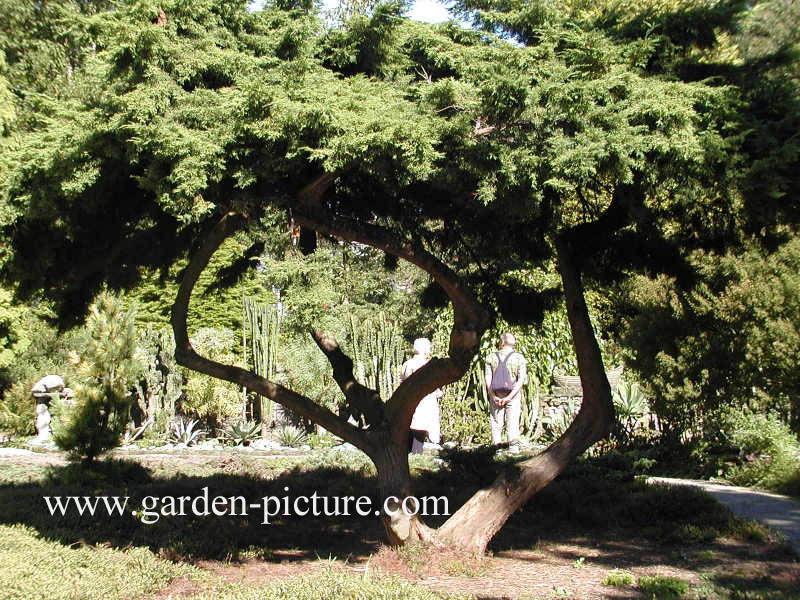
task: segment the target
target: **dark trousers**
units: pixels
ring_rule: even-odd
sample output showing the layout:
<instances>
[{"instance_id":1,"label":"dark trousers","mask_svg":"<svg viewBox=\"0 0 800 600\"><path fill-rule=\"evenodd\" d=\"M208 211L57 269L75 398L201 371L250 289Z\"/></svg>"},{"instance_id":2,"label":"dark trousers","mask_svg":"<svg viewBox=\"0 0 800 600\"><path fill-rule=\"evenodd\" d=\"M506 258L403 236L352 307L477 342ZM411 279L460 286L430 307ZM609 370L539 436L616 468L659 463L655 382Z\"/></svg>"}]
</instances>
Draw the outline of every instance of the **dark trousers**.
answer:
<instances>
[{"instance_id":1,"label":"dark trousers","mask_svg":"<svg viewBox=\"0 0 800 600\"><path fill-rule=\"evenodd\" d=\"M409 450L411 454L422 454L424 449L424 443L427 436L427 432L422 430L415 430L411 429L409 433Z\"/></svg>"}]
</instances>

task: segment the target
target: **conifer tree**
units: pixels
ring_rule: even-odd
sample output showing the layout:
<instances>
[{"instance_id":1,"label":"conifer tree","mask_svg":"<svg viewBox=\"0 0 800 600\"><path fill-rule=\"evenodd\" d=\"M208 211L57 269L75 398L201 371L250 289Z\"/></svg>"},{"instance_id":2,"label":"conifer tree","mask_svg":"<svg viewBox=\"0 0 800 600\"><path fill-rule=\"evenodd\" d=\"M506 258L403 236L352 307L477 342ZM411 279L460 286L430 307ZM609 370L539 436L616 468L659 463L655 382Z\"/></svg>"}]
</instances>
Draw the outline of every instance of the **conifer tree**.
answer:
<instances>
[{"instance_id":1,"label":"conifer tree","mask_svg":"<svg viewBox=\"0 0 800 600\"><path fill-rule=\"evenodd\" d=\"M68 452L70 457L90 464L103 452L117 446L129 420L133 396L128 392L140 368L133 356L136 348L135 310L124 311L120 298L104 292L90 308L86 322L85 346L72 355L80 378L74 389L75 399L61 402L53 433L54 440L59 448Z\"/></svg>"}]
</instances>

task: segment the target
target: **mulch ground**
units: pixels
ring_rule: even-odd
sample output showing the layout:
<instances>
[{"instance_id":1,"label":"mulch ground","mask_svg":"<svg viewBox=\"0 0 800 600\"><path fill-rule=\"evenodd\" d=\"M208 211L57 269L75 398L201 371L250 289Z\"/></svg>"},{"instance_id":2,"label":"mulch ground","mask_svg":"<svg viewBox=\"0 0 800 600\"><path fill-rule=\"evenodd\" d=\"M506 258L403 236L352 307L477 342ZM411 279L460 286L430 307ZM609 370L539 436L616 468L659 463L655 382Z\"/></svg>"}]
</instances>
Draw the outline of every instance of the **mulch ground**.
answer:
<instances>
[{"instance_id":1,"label":"mulch ground","mask_svg":"<svg viewBox=\"0 0 800 600\"><path fill-rule=\"evenodd\" d=\"M568 542L541 542L533 550L513 550L478 558L440 549L398 551L384 547L371 556L351 557L346 561L335 561L335 566L360 574L368 569L402 577L414 583L445 594L471 595L480 600L509 600L558 597L584 600L644 598L634 585L618 587L605 586L601 583L611 569L623 569L635 577L659 575L678 578L692 585L700 585L712 579L733 582L741 589L757 589L768 581L771 589L790 591L800 589L800 565L794 557L775 545L762 545L726 540L687 549L665 549L644 540L623 541L588 539L576 539ZM215 576L216 585L234 583L258 586L299 575L311 575L331 566L329 560L311 560L277 553L271 561L251 560L236 565L203 560L196 565ZM175 600L203 591L212 592L206 583L202 586L182 576L147 600Z\"/></svg>"}]
</instances>

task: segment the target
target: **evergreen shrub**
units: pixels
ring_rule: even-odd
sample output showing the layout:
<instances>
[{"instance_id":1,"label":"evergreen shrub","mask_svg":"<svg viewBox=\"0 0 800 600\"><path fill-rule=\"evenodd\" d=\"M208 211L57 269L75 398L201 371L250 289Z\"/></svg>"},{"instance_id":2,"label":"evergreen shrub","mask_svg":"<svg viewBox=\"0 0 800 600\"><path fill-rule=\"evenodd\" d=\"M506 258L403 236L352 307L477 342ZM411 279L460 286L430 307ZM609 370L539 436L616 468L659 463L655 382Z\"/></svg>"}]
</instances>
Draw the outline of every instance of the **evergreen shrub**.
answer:
<instances>
[{"instance_id":1,"label":"evergreen shrub","mask_svg":"<svg viewBox=\"0 0 800 600\"><path fill-rule=\"evenodd\" d=\"M725 444L734 456L732 461L728 461L723 472L724 477L737 485L754 486L790 494L800 495L800 443L787 424L774 414L753 414L741 409L729 409L721 414L715 427L721 442Z\"/></svg>"},{"instance_id":2,"label":"evergreen shrub","mask_svg":"<svg viewBox=\"0 0 800 600\"><path fill-rule=\"evenodd\" d=\"M99 454L117 446L130 417L130 409L133 397L127 392L140 368L133 357L136 345L135 310L124 312L119 298L103 292L90 308L86 323L83 347L71 356L80 374L79 383L74 386L75 398L71 400L60 400L55 403L53 438L58 447L67 452L72 460L81 459L86 463L92 463Z\"/></svg>"}]
</instances>

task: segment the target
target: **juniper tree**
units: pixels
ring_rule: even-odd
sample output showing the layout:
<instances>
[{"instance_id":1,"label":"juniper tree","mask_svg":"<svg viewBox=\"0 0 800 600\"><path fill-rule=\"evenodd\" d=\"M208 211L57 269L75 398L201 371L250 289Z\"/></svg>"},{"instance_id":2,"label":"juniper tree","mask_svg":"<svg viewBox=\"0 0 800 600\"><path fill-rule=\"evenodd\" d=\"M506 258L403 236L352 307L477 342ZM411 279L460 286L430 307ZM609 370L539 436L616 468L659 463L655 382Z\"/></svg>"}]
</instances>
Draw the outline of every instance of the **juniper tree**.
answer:
<instances>
[{"instance_id":1,"label":"juniper tree","mask_svg":"<svg viewBox=\"0 0 800 600\"><path fill-rule=\"evenodd\" d=\"M600 17L552 11L559 3L462 3L461 9L479 14L488 31L465 31L454 25L430 26L401 19L399 5L383 4L328 31L307 4L280 2L250 14L244 2L131 2L75 21L94 48L70 77L69 93L47 99L17 152L8 199L10 214L4 233L15 250L3 261L3 275L18 283L21 295L45 288L65 316L78 314L103 283L119 288L136 283L143 267L162 268L190 256L171 313L179 364L251 389L310 419L363 450L375 462L381 499L411 495L406 443L411 417L421 397L464 376L497 309L511 322L536 320L547 306L564 297L585 397L580 412L563 436L541 454L524 461L472 497L436 531L417 517L385 513L380 516L391 543L427 538L482 551L507 518L580 453L609 432L613 415L611 394L583 294L583 276L602 282L647 269L691 280L685 250L704 245L737 243L743 232L742 166L748 162L739 121L749 108L735 85L718 85L675 76L675 65L701 59L682 48L713 47L722 22L714 4L697 3L694 21L718 24L691 30L681 46L669 36ZM355 379L352 361L326 331L311 332L353 412L365 415L366 427L356 427L307 397L247 370L201 357L191 346L186 319L193 288L220 244L240 231L260 232L262 218L277 208L303 228L310 248L316 234L367 245L415 265L432 278L424 300L451 302L454 316L447 356L433 360L400 385L386 402ZM516 274L535 266L559 270L561 288L532 290Z\"/></svg>"}]
</instances>

